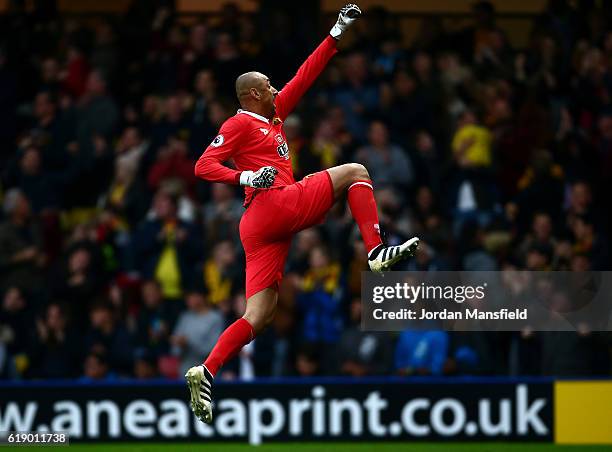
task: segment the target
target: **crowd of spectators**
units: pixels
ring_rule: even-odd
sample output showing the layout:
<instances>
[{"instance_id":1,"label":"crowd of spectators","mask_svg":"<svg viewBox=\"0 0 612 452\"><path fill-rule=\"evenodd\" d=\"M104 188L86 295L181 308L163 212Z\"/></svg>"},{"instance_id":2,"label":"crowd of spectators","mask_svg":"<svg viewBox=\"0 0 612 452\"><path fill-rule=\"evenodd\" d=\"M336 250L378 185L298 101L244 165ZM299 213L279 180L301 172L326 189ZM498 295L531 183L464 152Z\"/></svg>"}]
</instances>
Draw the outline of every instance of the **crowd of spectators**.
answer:
<instances>
[{"instance_id":1,"label":"crowd of spectators","mask_svg":"<svg viewBox=\"0 0 612 452\"><path fill-rule=\"evenodd\" d=\"M193 163L237 106L232 87L237 74L255 69L267 73L279 90L333 22L308 2L260 2L258 12L246 14L232 3L213 16L181 17L169 1L134 1L127 13L104 17L59 15L52 2L35 2L35 10L20 9L25 2L11 2L12 10L0 17L0 125L2 210L0 224L0 374L4 378L176 378L208 354L221 331L244 311L244 257L237 232L242 210L240 188L205 183L194 178ZM373 179L385 241L394 245L415 234L424 240L416 257L397 267L412 270L610 270L612 168L612 9L607 2L552 0L546 10L533 18L527 46L513 49L489 2L476 3L468 27L449 29L439 16L425 16L410 43L401 34L401 19L380 7L368 9L323 75L284 124L296 178L344 162L363 162ZM337 203L322 226L300 232L293 243L274 324L222 370L221 379L295 375L610 375L610 336L585 327L574 333L474 333L406 331L399 334L360 331L360 272L367 269L367 255L344 201Z\"/></svg>"}]
</instances>

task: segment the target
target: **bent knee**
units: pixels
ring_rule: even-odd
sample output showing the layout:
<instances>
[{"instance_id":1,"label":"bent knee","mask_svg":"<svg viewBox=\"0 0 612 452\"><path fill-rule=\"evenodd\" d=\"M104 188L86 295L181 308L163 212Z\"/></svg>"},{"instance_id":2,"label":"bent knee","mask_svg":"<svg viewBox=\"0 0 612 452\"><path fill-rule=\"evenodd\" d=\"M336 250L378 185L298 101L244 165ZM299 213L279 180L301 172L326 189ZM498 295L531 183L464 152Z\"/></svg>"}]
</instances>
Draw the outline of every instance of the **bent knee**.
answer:
<instances>
[{"instance_id":1,"label":"bent knee","mask_svg":"<svg viewBox=\"0 0 612 452\"><path fill-rule=\"evenodd\" d=\"M369 174L365 166L359 163L350 163L350 173L352 181L363 180L369 180L370 178Z\"/></svg>"}]
</instances>

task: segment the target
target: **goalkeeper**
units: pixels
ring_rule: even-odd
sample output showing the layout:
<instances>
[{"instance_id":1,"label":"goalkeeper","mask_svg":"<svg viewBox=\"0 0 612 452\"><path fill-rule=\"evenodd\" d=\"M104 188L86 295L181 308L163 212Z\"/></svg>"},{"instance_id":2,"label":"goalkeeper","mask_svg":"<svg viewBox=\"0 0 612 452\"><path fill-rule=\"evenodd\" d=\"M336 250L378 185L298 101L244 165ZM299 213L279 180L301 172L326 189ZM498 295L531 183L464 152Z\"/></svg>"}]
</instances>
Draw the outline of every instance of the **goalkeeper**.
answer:
<instances>
[{"instance_id":1,"label":"goalkeeper","mask_svg":"<svg viewBox=\"0 0 612 452\"><path fill-rule=\"evenodd\" d=\"M382 243L372 184L365 166L353 163L337 166L311 175L298 182L294 181L290 155L282 123L337 51L336 44L346 30L361 13L357 5L349 4L341 9L338 19L329 34L301 66L295 76L279 92L272 86L268 77L258 72L247 72L236 79L236 93L242 109L224 123L217 135L196 163L195 172L197 176L208 181L243 185L245 189L245 212L240 223L240 237L246 254L246 289L247 305L245 314L225 330L204 363L190 368L185 376L191 395L191 406L196 416L206 423L212 422L211 389L213 378L223 364L231 359L273 319L278 296L278 286L293 236L299 231L320 223L337 199L346 193L353 217L357 223L368 252L370 270L381 272L399 260L412 254L418 245L418 239L414 238L398 246L386 246ZM227 168L222 163L233 158L236 169Z\"/></svg>"}]
</instances>

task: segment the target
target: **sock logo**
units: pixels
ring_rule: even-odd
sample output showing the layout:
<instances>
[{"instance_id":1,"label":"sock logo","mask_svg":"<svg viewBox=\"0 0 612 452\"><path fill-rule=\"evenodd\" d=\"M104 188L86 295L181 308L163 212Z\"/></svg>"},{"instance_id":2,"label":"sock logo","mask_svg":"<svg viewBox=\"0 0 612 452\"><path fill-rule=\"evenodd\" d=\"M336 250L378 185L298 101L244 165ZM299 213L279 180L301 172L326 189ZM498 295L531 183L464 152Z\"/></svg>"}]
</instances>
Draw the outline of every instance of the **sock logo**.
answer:
<instances>
[{"instance_id":1,"label":"sock logo","mask_svg":"<svg viewBox=\"0 0 612 452\"><path fill-rule=\"evenodd\" d=\"M380 227L378 223L377 223L373 225L374 228L379 235L380 235Z\"/></svg>"}]
</instances>

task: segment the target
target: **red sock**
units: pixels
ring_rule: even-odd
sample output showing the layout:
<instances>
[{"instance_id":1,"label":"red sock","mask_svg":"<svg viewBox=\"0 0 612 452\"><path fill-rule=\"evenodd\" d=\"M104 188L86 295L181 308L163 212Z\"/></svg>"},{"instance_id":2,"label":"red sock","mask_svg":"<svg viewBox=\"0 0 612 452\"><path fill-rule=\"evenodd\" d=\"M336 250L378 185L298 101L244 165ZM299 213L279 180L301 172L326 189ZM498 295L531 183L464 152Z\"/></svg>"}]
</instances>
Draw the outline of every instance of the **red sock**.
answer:
<instances>
[{"instance_id":1,"label":"red sock","mask_svg":"<svg viewBox=\"0 0 612 452\"><path fill-rule=\"evenodd\" d=\"M348 201L353 217L357 223L361 233L366 249L368 253L382 242L380 235L380 230L376 204L373 193L372 181L367 180L361 180L355 182L348 187Z\"/></svg>"},{"instance_id":2,"label":"red sock","mask_svg":"<svg viewBox=\"0 0 612 452\"><path fill-rule=\"evenodd\" d=\"M238 354L242 347L250 342L254 339L255 335L254 329L248 321L243 318L240 318L227 328L221 335L208 357L204 362L204 364L208 370L214 377L223 364L227 362Z\"/></svg>"}]
</instances>

